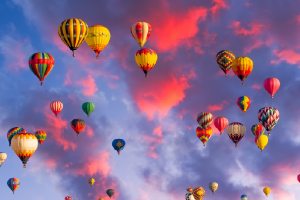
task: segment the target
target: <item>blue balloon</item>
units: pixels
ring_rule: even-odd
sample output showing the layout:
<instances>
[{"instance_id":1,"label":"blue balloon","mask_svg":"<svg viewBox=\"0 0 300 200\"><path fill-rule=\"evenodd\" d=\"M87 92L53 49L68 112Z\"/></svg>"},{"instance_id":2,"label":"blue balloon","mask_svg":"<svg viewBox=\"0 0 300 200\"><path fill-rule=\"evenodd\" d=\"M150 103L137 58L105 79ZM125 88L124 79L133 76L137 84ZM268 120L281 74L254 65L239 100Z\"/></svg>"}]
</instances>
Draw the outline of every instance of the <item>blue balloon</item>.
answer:
<instances>
[{"instance_id":1,"label":"blue balloon","mask_svg":"<svg viewBox=\"0 0 300 200\"><path fill-rule=\"evenodd\" d=\"M248 199L247 195L242 195L241 198L241 200L248 200Z\"/></svg>"},{"instance_id":2,"label":"blue balloon","mask_svg":"<svg viewBox=\"0 0 300 200\"><path fill-rule=\"evenodd\" d=\"M115 139L112 143L113 148L118 152L118 155L120 155L120 151L124 149L126 143L125 142L123 139Z\"/></svg>"}]
</instances>

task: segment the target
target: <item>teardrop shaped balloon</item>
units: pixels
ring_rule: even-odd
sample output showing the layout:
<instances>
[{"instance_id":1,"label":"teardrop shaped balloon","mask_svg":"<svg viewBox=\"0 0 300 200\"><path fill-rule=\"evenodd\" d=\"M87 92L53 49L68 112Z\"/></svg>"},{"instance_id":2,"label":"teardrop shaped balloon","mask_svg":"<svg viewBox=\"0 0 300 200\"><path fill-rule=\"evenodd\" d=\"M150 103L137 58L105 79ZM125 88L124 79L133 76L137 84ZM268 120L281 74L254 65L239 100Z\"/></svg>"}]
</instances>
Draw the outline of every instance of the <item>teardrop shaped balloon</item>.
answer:
<instances>
[{"instance_id":1,"label":"teardrop shaped balloon","mask_svg":"<svg viewBox=\"0 0 300 200\"><path fill-rule=\"evenodd\" d=\"M67 196L66 195L65 200L71 200L73 199L69 196Z\"/></svg>"},{"instance_id":2,"label":"teardrop shaped balloon","mask_svg":"<svg viewBox=\"0 0 300 200\"><path fill-rule=\"evenodd\" d=\"M263 190L263 192L266 194L267 198L269 193L270 195L271 189L269 187L265 187Z\"/></svg>"},{"instance_id":3,"label":"teardrop shaped balloon","mask_svg":"<svg viewBox=\"0 0 300 200\"><path fill-rule=\"evenodd\" d=\"M226 77L228 72L232 66L232 62L235 58L235 56L233 52L229 50L223 50L219 52L218 53L216 56L216 60L219 66L224 72Z\"/></svg>"},{"instance_id":4,"label":"teardrop shaped balloon","mask_svg":"<svg viewBox=\"0 0 300 200\"><path fill-rule=\"evenodd\" d=\"M253 69L253 62L250 58L246 57L239 57L235 59L234 59L232 63L232 69L236 76L238 76L242 82L242 85L244 85L244 82L243 82L250 74Z\"/></svg>"},{"instance_id":5,"label":"teardrop shaped balloon","mask_svg":"<svg viewBox=\"0 0 300 200\"><path fill-rule=\"evenodd\" d=\"M131 33L134 38L140 46L142 50L143 45L145 44L147 40L150 36L152 32L152 26L146 22L138 22L134 24L133 24L131 28Z\"/></svg>"},{"instance_id":6,"label":"teardrop shaped balloon","mask_svg":"<svg viewBox=\"0 0 300 200\"><path fill-rule=\"evenodd\" d=\"M73 119L71 122L71 126L73 129L77 134L78 137L79 135L79 133L84 129L85 125L85 121L81 119Z\"/></svg>"},{"instance_id":7,"label":"teardrop shaped balloon","mask_svg":"<svg viewBox=\"0 0 300 200\"><path fill-rule=\"evenodd\" d=\"M188 193L192 193L193 189L190 187L188 187L187 190Z\"/></svg>"},{"instance_id":8,"label":"teardrop shaped balloon","mask_svg":"<svg viewBox=\"0 0 300 200\"><path fill-rule=\"evenodd\" d=\"M109 31L106 27L99 25L95 25L88 28L88 32L87 36L85 40L88 45L96 54L98 60L100 52L106 47L110 40L111 35Z\"/></svg>"},{"instance_id":9,"label":"teardrop shaped balloon","mask_svg":"<svg viewBox=\"0 0 300 200\"><path fill-rule=\"evenodd\" d=\"M126 144L124 140L122 139L115 139L114 141L113 139L112 145L114 149L118 152L118 155L120 155L120 151L123 150Z\"/></svg>"},{"instance_id":10,"label":"teardrop shaped balloon","mask_svg":"<svg viewBox=\"0 0 300 200\"><path fill-rule=\"evenodd\" d=\"M19 187L20 183L20 181L16 178L10 178L7 182L8 187L13 191L13 193L14 195L14 191Z\"/></svg>"},{"instance_id":11,"label":"teardrop shaped balloon","mask_svg":"<svg viewBox=\"0 0 300 200\"><path fill-rule=\"evenodd\" d=\"M263 107L265 108L261 108L258 112L258 119L260 123L264 126L267 131L271 131L277 123L279 119L280 115L278 110L276 108L272 107ZM267 134L270 135L270 133Z\"/></svg>"},{"instance_id":12,"label":"teardrop shaped balloon","mask_svg":"<svg viewBox=\"0 0 300 200\"><path fill-rule=\"evenodd\" d=\"M203 112L199 113L197 117L197 121L201 128L202 128L206 129L210 127L213 121L213 115L210 113L206 112Z\"/></svg>"},{"instance_id":13,"label":"teardrop shaped balloon","mask_svg":"<svg viewBox=\"0 0 300 200\"><path fill-rule=\"evenodd\" d=\"M38 143L41 145L43 143L47 136L46 132L42 130L37 130L39 131L35 132L35 135L38 140Z\"/></svg>"},{"instance_id":14,"label":"teardrop shaped balloon","mask_svg":"<svg viewBox=\"0 0 300 200\"><path fill-rule=\"evenodd\" d=\"M11 146L11 140L13 137L15 135L19 133L26 133L25 129L24 129L20 127L13 127L15 128L11 128L8 132L7 135L8 143L9 141L9 146Z\"/></svg>"},{"instance_id":15,"label":"teardrop shaped balloon","mask_svg":"<svg viewBox=\"0 0 300 200\"><path fill-rule=\"evenodd\" d=\"M251 101L249 97L245 96L242 96L238 98L236 103L237 103L238 106L243 112L245 116L245 113L250 106Z\"/></svg>"},{"instance_id":16,"label":"teardrop shaped balloon","mask_svg":"<svg viewBox=\"0 0 300 200\"><path fill-rule=\"evenodd\" d=\"M62 102L58 101L54 101L50 104L50 108L52 111L56 116L57 118L57 116L61 111L63 109L63 105Z\"/></svg>"},{"instance_id":17,"label":"teardrop shaped balloon","mask_svg":"<svg viewBox=\"0 0 300 200\"><path fill-rule=\"evenodd\" d=\"M88 116L89 118L89 115L93 112L95 107L93 103L89 102L85 102L84 104L83 102L82 109Z\"/></svg>"},{"instance_id":18,"label":"teardrop shaped balloon","mask_svg":"<svg viewBox=\"0 0 300 200\"><path fill-rule=\"evenodd\" d=\"M255 124L257 125L253 125L251 128L251 130L255 137L258 138L265 132L265 128L260 124Z\"/></svg>"},{"instance_id":19,"label":"teardrop shaped balloon","mask_svg":"<svg viewBox=\"0 0 300 200\"><path fill-rule=\"evenodd\" d=\"M261 153L262 151L268 143L268 136L264 135L261 135L258 139L256 143L259 149L261 149Z\"/></svg>"},{"instance_id":20,"label":"teardrop shaped balloon","mask_svg":"<svg viewBox=\"0 0 300 200\"><path fill-rule=\"evenodd\" d=\"M300 182L300 173L297 177L298 182Z\"/></svg>"},{"instance_id":21,"label":"teardrop shaped balloon","mask_svg":"<svg viewBox=\"0 0 300 200\"><path fill-rule=\"evenodd\" d=\"M218 183L214 182L212 182L209 184L209 188L213 193L213 195L218 188Z\"/></svg>"},{"instance_id":22,"label":"teardrop shaped balloon","mask_svg":"<svg viewBox=\"0 0 300 200\"><path fill-rule=\"evenodd\" d=\"M34 54L29 58L29 67L34 74L38 77L41 82L41 85L43 85L43 82L46 77L51 71L53 69L54 63L54 59L49 53L39 52Z\"/></svg>"},{"instance_id":23,"label":"teardrop shaped balloon","mask_svg":"<svg viewBox=\"0 0 300 200\"><path fill-rule=\"evenodd\" d=\"M7 154L3 152L0 152L0 167L1 167L3 163L7 158Z\"/></svg>"},{"instance_id":24,"label":"teardrop shaped balloon","mask_svg":"<svg viewBox=\"0 0 300 200\"><path fill-rule=\"evenodd\" d=\"M219 130L221 135L222 135L222 133L226 128L228 124L229 123L227 118L223 117L217 117L214 121L214 123L215 127Z\"/></svg>"},{"instance_id":25,"label":"teardrop shaped balloon","mask_svg":"<svg viewBox=\"0 0 300 200\"><path fill-rule=\"evenodd\" d=\"M241 198L241 200L248 200L248 199L247 195L242 195Z\"/></svg>"},{"instance_id":26,"label":"teardrop shaped balloon","mask_svg":"<svg viewBox=\"0 0 300 200\"><path fill-rule=\"evenodd\" d=\"M195 187L193 190L193 195L196 200L202 200L202 199L205 195L205 190L201 187Z\"/></svg>"},{"instance_id":27,"label":"teardrop shaped balloon","mask_svg":"<svg viewBox=\"0 0 300 200\"><path fill-rule=\"evenodd\" d=\"M92 187L95 182L95 179L94 178L90 178L88 181L88 182L91 186Z\"/></svg>"},{"instance_id":28,"label":"teardrop shaped balloon","mask_svg":"<svg viewBox=\"0 0 300 200\"><path fill-rule=\"evenodd\" d=\"M83 21L80 19L73 18L65 20L59 25L58 29L58 33L61 39L70 49L73 53L73 57L75 57L75 55L74 51L78 49L78 48L84 41L87 36L88 32L88 25Z\"/></svg>"},{"instance_id":29,"label":"teardrop shaped balloon","mask_svg":"<svg viewBox=\"0 0 300 200\"><path fill-rule=\"evenodd\" d=\"M186 193L185 198L187 200L195 200L195 199L192 193Z\"/></svg>"},{"instance_id":30,"label":"teardrop shaped balloon","mask_svg":"<svg viewBox=\"0 0 300 200\"><path fill-rule=\"evenodd\" d=\"M236 122L232 122L234 123L229 124L226 129L227 134L231 140L235 143L235 147L237 147L237 145L241 139L242 139L246 132L246 128L242 123Z\"/></svg>"},{"instance_id":31,"label":"teardrop shaped balloon","mask_svg":"<svg viewBox=\"0 0 300 200\"><path fill-rule=\"evenodd\" d=\"M271 96L272 99L274 95L280 87L280 81L276 78L267 78L264 82L263 84L265 89Z\"/></svg>"},{"instance_id":32,"label":"teardrop shaped balloon","mask_svg":"<svg viewBox=\"0 0 300 200\"><path fill-rule=\"evenodd\" d=\"M23 163L23 167L26 168L26 165L29 159L36 150L38 147L38 140L35 135L34 135L30 133L18 133L12 138L11 143L11 147Z\"/></svg>"},{"instance_id":33,"label":"teardrop shaped balloon","mask_svg":"<svg viewBox=\"0 0 300 200\"><path fill-rule=\"evenodd\" d=\"M204 147L205 145L205 144L210 138L212 134L212 129L213 128L209 127L206 129L204 129L199 126L198 126L196 130L196 134L198 138L202 141Z\"/></svg>"},{"instance_id":34,"label":"teardrop shaped balloon","mask_svg":"<svg viewBox=\"0 0 300 200\"><path fill-rule=\"evenodd\" d=\"M106 192L106 193L111 199L112 195L113 197L114 191L113 189L108 189Z\"/></svg>"},{"instance_id":35,"label":"teardrop shaped balloon","mask_svg":"<svg viewBox=\"0 0 300 200\"><path fill-rule=\"evenodd\" d=\"M153 68L157 61L157 54L154 50L147 48L143 48L145 49L138 50L135 55L135 59L137 64L145 74L146 79L148 76L148 72Z\"/></svg>"}]
</instances>

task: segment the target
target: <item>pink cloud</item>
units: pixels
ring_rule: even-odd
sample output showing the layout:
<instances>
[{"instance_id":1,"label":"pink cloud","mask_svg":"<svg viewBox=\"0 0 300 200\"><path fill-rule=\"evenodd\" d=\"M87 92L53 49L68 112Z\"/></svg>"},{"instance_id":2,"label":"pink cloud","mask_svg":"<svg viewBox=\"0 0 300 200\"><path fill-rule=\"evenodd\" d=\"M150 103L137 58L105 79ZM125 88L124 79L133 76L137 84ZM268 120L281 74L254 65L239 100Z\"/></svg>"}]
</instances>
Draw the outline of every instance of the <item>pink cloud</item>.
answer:
<instances>
[{"instance_id":1,"label":"pink cloud","mask_svg":"<svg viewBox=\"0 0 300 200\"><path fill-rule=\"evenodd\" d=\"M222 110L226 104L227 105L230 103L228 101L224 100L221 104L217 105L208 105L207 110L211 112L218 111Z\"/></svg>"},{"instance_id":2,"label":"pink cloud","mask_svg":"<svg viewBox=\"0 0 300 200\"><path fill-rule=\"evenodd\" d=\"M281 51L275 50L273 51L276 56L279 57L277 60L273 60L272 59L271 64L277 64L281 62L281 61L285 61L290 64L300 64L300 54L295 52L292 50L283 50Z\"/></svg>"},{"instance_id":3,"label":"pink cloud","mask_svg":"<svg viewBox=\"0 0 300 200\"><path fill-rule=\"evenodd\" d=\"M159 137L163 137L162 132L161 128L162 130L162 126L161 125L157 127L156 127L153 132L153 135L157 135Z\"/></svg>"},{"instance_id":4,"label":"pink cloud","mask_svg":"<svg viewBox=\"0 0 300 200\"><path fill-rule=\"evenodd\" d=\"M218 11L222 8L226 8L228 9L229 7L225 0L214 0L212 1L216 4L211 8L212 16L213 20L215 18Z\"/></svg>"},{"instance_id":5,"label":"pink cloud","mask_svg":"<svg viewBox=\"0 0 300 200\"><path fill-rule=\"evenodd\" d=\"M236 21L234 21L231 26L228 26L233 29L234 29L234 34L239 35L246 35L244 36L251 35L257 35L261 33L263 28L266 26L262 24L253 23L253 22L248 25L252 28L247 30L246 28L242 27L241 28L240 22Z\"/></svg>"},{"instance_id":6,"label":"pink cloud","mask_svg":"<svg viewBox=\"0 0 300 200\"><path fill-rule=\"evenodd\" d=\"M91 75L88 75L87 78L82 78L78 81L75 81L76 84L81 86L83 87L82 91L85 96L91 96L95 94L98 90L97 86L94 79L93 79Z\"/></svg>"},{"instance_id":7,"label":"pink cloud","mask_svg":"<svg viewBox=\"0 0 300 200\"><path fill-rule=\"evenodd\" d=\"M255 88L257 90L261 89L261 86L259 84L255 83L251 86L254 90Z\"/></svg>"},{"instance_id":8,"label":"pink cloud","mask_svg":"<svg viewBox=\"0 0 300 200\"><path fill-rule=\"evenodd\" d=\"M253 3L245 3L246 6L249 7L253 5Z\"/></svg>"}]
</instances>

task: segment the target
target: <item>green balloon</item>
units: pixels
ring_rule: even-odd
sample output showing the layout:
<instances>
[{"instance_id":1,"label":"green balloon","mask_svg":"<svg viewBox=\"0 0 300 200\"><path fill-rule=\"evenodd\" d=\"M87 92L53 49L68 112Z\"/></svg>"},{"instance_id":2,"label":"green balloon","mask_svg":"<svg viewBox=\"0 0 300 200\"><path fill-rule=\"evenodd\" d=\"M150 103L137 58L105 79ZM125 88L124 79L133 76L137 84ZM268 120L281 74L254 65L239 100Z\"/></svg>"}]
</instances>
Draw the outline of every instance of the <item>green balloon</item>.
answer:
<instances>
[{"instance_id":1,"label":"green balloon","mask_svg":"<svg viewBox=\"0 0 300 200\"><path fill-rule=\"evenodd\" d=\"M108 189L106 192L106 193L111 199L112 195L113 197L114 191L113 189Z\"/></svg>"},{"instance_id":2,"label":"green balloon","mask_svg":"<svg viewBox=\"0 0 300 200\"><path fill-rule=\"evenodd\" d=\"M93 103L89 102L85 102L82 106L83 111L88 115L89 118L89 115L93 112L95 107Z\"/></svg>"}]
</instances>

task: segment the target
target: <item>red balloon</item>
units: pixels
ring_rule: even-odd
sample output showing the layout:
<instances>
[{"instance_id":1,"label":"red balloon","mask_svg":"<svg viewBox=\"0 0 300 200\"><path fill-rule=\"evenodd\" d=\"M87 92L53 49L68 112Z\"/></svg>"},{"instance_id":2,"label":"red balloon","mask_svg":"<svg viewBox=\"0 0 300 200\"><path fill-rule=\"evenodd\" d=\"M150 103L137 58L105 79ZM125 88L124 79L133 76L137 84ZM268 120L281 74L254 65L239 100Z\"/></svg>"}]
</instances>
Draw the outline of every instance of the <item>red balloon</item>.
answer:
<instances>
[{"instance_id":1,"label":"red balloon","mask_svg":"<svg viewBox=\"0 0 300 200\"><path fill-rule=\"evenodd\" d=\"M300 173L297 177L297 179L300 183Z\"/></svg>"},{"instance_id":2,"label":"red balloon","mask_svg":"<svg viewBox=\"0 0 300 200\"><path fill-rule=\"evenodd\" d=\"M271 95L271 97L272 99L275 93L276 93L280 86L280 81L276 78L267 78L264 82L264 87L267 92Z\"/></svg>"},{"instance_id":3,"label":"red balloon","mask_svg":"<svg viewBox=\"0 0 300 200\"><path fill-rule=\"evenodd\" d=\"M58 101L55 101L50 104L50 108L56 116L57 118L57 116L61 111L63 108L63 104L62 103Z\"/></svg>"},{"instance_id":4,"label":"red balloon","mask_svg":"<svg viewBox=\"0 0 300 200\"><path fill-rule=\"evenodd\" d=\"M223 117L219 117L215 119L214 122L215 127L219 130L221 135L222 135L223 130L224 131L228 124L229 123L227 118Z\"/></svg>"}]
</instances>

